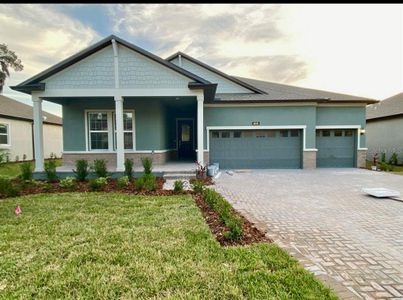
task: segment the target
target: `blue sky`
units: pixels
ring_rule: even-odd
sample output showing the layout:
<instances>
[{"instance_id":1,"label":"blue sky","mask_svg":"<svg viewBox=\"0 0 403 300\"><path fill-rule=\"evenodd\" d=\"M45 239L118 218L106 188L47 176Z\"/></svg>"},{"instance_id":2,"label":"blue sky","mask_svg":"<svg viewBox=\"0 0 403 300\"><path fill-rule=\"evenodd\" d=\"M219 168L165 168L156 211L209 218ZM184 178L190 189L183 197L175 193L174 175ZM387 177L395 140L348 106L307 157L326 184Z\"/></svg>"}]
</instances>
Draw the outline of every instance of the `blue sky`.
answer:
<instances>
[{"instance_id":1,"label":"blue sky","mask_svg":"<svg viewBox=\"0 0 403 300\"><path fill-rule=\"evenodd\" d=\"M7 80L3 94L26 103L30 103L30 96L10 90L8 86L17 84L112 33L164 58L179 50L197 58L229 74L380 99L388 97L403 91L403 5L317 4L292 5L264 4L206 4L202 5L186 4L0 4L0 42L5 43L20 56L25 67L22 72L13 72ZM60 115L60 106L45 102L44 109Z\"/></svg>"}]
</instances>

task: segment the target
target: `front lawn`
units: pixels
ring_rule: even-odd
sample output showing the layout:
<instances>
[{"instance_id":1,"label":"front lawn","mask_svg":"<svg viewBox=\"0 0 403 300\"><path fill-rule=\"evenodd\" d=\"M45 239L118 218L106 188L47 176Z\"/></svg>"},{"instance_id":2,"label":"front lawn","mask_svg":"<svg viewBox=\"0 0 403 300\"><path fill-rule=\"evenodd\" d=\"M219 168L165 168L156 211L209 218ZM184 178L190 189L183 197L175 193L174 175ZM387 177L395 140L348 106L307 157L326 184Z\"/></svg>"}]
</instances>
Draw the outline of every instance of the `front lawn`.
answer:
<instances>
[{"instance_id":1,"label":"front lawn","mask_svg":"<svg viewBox=\"0 0 403 300\"><path fill-rule=\"evenodd\" d=\"M4 176L12 178L18 177L21 173L21 164L25 162L10 162L8 163L4 163L0 164L0 176ZM62 160L60 159L56 159L56 164L57 166L61 166L62 164ZM34 161L29 161L32 167L33 170L34 168Z\"/></svg>"},{"instance_id":2,"label":"front lawn","mask_svg":"<svg viewBox=\"0 0 403 300\"><path fill-rule=\"evenodd\" d=\"M190 299L304 299L336 299L334 295L276 245L263 243L250 246L222 248L214 238L190 195L162 197L129 195L109 193L66 193L62 194L45 194L0 200L0 299L25 298L59 299L63 298L98 299L149 299ZM22 214L16 217L14 210L17 205L21 206Z\"/></svg>"}]
</instances>

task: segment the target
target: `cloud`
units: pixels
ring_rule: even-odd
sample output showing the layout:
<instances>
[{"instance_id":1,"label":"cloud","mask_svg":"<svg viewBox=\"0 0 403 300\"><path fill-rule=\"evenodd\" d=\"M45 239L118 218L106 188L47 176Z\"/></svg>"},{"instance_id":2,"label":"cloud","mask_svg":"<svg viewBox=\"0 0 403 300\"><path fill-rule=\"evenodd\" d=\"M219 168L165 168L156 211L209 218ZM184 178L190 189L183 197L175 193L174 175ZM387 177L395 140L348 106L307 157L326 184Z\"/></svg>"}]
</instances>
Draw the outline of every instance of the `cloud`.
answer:
<instances>
[{"instance_id":1,"label":"cloud","mask_svg":"<svg viewBox=\"0 0 403 300\"><path fill-rule=\"evenodd\" d=\"M94 30L71 18L56 10L54 6L43 4L32 4L28 5L14 4L0 4L0 34L1 38L0 42L8 45L9 49L15 52L22 61L25 70L17 73L11 70L11 76L6 81L6 86L4 90L4 95L20 100L29 97L11 90L8 86L15 85L49 67L86 47L100 38Z\"/></svg>"}]
</instances>

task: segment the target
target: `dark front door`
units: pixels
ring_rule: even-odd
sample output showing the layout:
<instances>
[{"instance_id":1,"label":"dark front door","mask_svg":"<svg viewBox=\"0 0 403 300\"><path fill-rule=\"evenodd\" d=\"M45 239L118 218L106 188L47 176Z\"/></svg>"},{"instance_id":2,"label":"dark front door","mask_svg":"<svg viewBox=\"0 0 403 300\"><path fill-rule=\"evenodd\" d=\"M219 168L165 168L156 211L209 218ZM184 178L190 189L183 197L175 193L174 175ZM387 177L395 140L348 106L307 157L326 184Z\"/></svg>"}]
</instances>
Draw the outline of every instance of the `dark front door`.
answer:
<instances>
[{"instance_id":1,"label":"dark front door","mask_svg":"<svg viewBox=\"0 0 403 300\"><path fill-rule=\"evenodd\" d=\"M193 145L194 145L193 126L193 120L178 120L178 138L177 136L178 144L178 158L181 159L194 159L195 153Z\"/></svg>"}]
</instances>

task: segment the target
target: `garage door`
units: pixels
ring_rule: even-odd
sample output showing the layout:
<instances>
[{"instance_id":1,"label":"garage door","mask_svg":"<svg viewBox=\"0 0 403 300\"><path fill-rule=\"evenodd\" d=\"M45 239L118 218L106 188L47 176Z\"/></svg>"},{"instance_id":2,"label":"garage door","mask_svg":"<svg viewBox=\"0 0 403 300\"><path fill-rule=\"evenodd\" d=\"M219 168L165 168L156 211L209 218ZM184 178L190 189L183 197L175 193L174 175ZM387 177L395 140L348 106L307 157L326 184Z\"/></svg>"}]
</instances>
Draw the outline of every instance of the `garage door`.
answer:
<instances>
[{"instance_id":1,"label":"garage door","mask_svg":"<svg viewBox=\"0 0 403 300\"><path fill-rule=\"evenodd\" d=\"M210 131L210 163L218 162L221 169L245 169L252 168L256 169L273 168L279 169L288 168L301 168L301 160L302 130L227 130L223 131Z\"/></svg>"},{"instance_id":2,"label":"garage door","mask_svg":"<svg viewBox=\"0 0 403 300\"><path fill-rule=\"evenodd\" d=\"M356 137L355 130L350 129L346 130L338 130L316 130L316 142L318 151L317 154L317 167L356 167L355 156L356 142Z\"/></svg>"}]
</instances>

